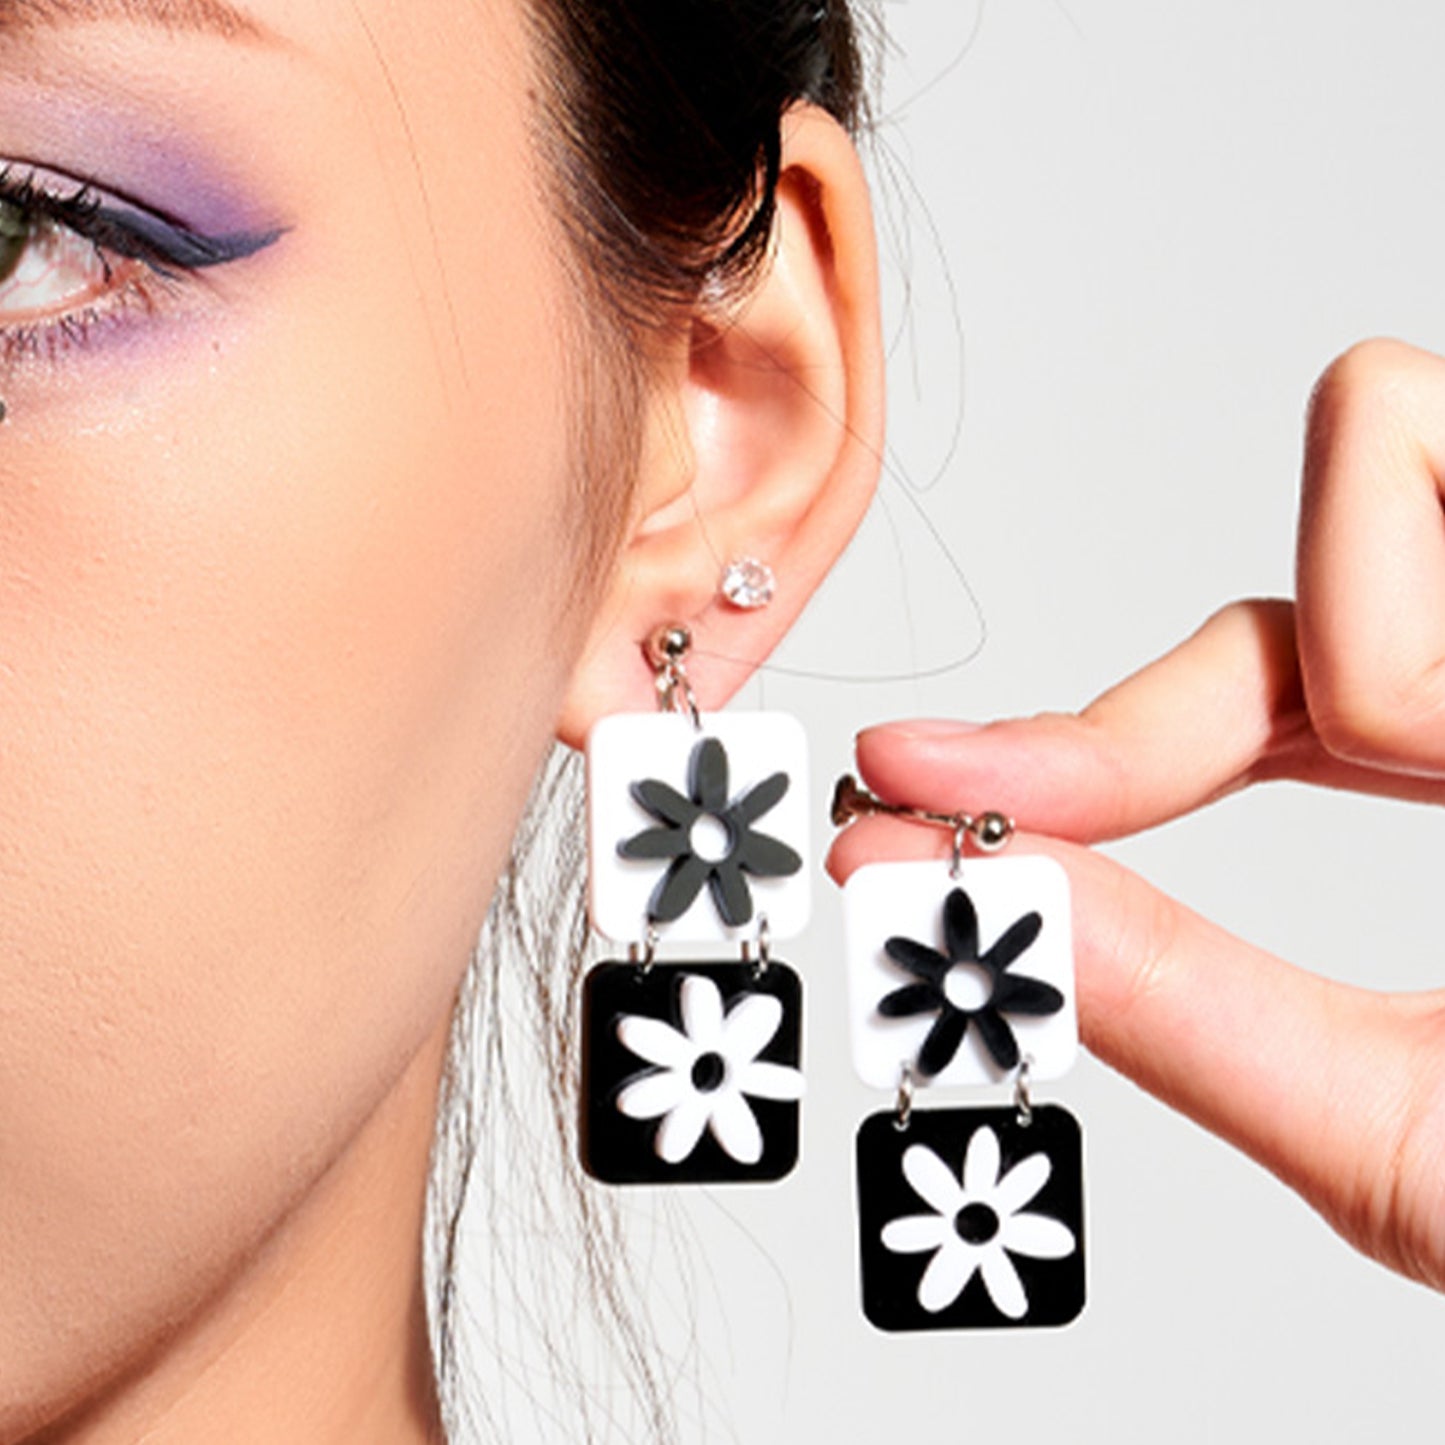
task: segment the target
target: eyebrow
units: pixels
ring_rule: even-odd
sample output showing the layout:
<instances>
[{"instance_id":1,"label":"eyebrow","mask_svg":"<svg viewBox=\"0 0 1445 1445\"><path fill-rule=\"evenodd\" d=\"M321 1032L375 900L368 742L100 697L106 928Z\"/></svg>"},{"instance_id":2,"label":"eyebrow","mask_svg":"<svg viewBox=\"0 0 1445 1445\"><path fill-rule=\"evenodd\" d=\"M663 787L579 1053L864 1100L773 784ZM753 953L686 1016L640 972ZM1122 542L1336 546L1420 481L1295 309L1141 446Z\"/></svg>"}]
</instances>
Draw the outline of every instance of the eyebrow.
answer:
<instances>
[{"instance_id":1,"label":"eyebrow","mask_svg":"<svg viewBox=\"0 0 1445 1445\"><path fill-rule=\"evenodd\" d=\"M278 44L278 36L255 18L226 0L0 0L0 34L100 21L128 21L172 31L185 31L214 35L231 40Z\"/></svg>"}]
</instances>

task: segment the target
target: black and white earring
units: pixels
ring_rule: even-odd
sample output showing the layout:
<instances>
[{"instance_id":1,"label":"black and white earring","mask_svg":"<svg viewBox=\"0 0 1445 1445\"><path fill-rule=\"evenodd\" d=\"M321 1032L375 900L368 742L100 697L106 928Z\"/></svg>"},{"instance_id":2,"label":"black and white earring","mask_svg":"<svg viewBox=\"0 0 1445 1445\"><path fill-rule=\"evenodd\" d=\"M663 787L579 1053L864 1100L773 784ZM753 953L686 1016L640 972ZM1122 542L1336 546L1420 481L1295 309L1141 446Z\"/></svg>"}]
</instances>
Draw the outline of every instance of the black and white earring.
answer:
<instances>
[{"instance_id":1,"label":"black and white earring","mask_svg":"<svg viewBox=\"0 0 1445 1445\"><path fill-rule=\"evenodd\" d=\"M630 945L630 958L596 965L584 980L581 1144L584 1167L610 1184L774 1181L793 1169L799 1154L802 989L798 974L771 954L772 942L804 930L810 911L806 740L798 720L780 713L701 714L685 670L691 639L685 627L661 628L646 645L660 700L657 712L606 716L594 726L587 741L590 908L595 929L613 941ZM675 944L727 946L735 956L663 962L658 948Z\"/></svg>"},{"instance_id":2,"label":"black and white earring","mask_svg":"<svg viewBox=\"0 0 1445 1445\"><path fill-rule=\"evenodd\" d=\"M896 1106L865 1119L855 1141L863 1309L872 1324L889 1331L1057 1326L1075 1319L1085 1304L1082 1134L1077 1119L1060 1105L1034 1103L1030 1085L1066 1073L1078 1052L1068 877L1051 858L964 857L966 843L996 854L1012 837L1012 823L999 814L945 815L885 806L845 777L834 800L835 824L868 812L894 812L953 829L953 858L860 867L844 888L853 1058L864 1082L895 1094ZM921 1088L996 1086L1013 1081L1013 1101L993 1106L915 1108Z\"/></svg>"}]
</instances>

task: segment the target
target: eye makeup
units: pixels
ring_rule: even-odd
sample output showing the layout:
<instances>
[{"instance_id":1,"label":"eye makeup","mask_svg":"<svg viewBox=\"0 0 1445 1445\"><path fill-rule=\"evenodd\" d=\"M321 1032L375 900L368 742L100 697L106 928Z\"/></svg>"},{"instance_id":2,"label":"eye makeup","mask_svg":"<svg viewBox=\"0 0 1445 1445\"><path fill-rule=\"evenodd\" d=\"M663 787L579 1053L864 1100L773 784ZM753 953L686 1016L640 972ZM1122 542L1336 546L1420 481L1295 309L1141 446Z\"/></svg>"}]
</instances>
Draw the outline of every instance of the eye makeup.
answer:
<instances>
[{"instance_id":1,"label":"eye makeup","mask_svg":"<svg viewBox=\"0 0 1445 1445\"><path fill-rule=\"evenodd\" d=\"M205 237L121 202L95 207L94 218L112 237L110 248L123 255L128 254L156 265L165 263L185 271L200 270L247 258L270 247L284 234L283 228ZM127 237L134 246L133 251L126 251Z\"/></svg>"},{"instance_id":2,"label":"eye makeup","mask_svg":"<svg viewBox=\"0 0 1445 1445\"><path fill-rule=\"evenodd\" d=\"M161 274L172 275L214 267L252 256L276 243L286 231L281 227L207 235L120 196L109 194L88 182L75 180L37 166L0 161L0 204L32 220L43 220L68 228L113 255L144 262Z\"/></svg>"},{"instance_id":3,"label":"eye makeup","mask_svg":"<svg viewBox=\"0 0 1445 1445\"><path fill-rule=\"evenodd\" d=\"M115 323L129 310L151 315L194 274L258 254L278 241L286 229L226 230L208 235L133 200L34 164L0 161L0 356L10 363L28 356L50 355L89 340L100 322Z\"/></svg>"}]
</instances>

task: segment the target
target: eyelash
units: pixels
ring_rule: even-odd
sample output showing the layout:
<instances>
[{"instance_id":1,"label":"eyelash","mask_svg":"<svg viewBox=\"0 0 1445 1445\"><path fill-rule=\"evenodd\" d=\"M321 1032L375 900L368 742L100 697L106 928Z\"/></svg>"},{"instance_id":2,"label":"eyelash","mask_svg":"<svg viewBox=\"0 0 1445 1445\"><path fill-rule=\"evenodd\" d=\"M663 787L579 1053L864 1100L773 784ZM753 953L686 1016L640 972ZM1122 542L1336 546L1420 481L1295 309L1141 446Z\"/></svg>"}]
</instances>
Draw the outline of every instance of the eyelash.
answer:
<instances>
[{"instance_id":1,"label":"eyelash","mask_svg":"<svg viewBox=\"0 0 1445 1445\"><path fill-rule=\"evenodd\" d=\"M102 198L91 186L79 182L71 194L60 194L39 183L35 173L0 163L0 203L10 206L29 229L46 222L69 231L93 246L105 280L106 291L61 314L15 323L0 322L0 360L7 364L34 359L53 359L90 341L98 327L136 309L151 313L185 283L180 269L140 235L102 213Z\"/></svg>"}]
</instances>

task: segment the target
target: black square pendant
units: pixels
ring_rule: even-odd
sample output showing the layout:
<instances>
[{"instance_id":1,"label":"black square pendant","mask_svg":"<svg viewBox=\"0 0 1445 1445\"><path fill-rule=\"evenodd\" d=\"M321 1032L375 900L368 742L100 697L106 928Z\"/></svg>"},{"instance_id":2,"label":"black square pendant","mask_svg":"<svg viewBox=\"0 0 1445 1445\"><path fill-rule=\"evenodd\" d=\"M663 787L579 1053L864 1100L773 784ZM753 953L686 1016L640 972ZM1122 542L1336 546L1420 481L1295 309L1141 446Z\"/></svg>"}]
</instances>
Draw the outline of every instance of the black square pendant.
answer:
<instances>
[{"instance_id":1,"label":"black square pendant","mask_svg":"<svg viewBox=\"0 0 1445 1445\"><path fill-rule=\"evenodd\" d=\"M865 1119L856 1136L863 1312L876 1327L889 1331L1059 1326L1076 1319L1085 1303L1081 1129L1073 1115L1058 1105L1035 1105L1030 1123L1022 1125L1016 1108L914 1109L905 1128L892 1111Z\"/></svg>"},{"instance_id":2,"label":"black square pendant","mask_svg":"<svg viewBox=\"0 0 1445 1445\"><path fill-rule=\"evenodd\" d=\"M613 1184L759 1182L780 1179L796 1165L799 1149L801 983L788 965L772 960L764 968L744 961L665 964L606 963L592 969L584 983L581 1142L583 1166L595 1177Z\"/></svg>"}]
</instances>

